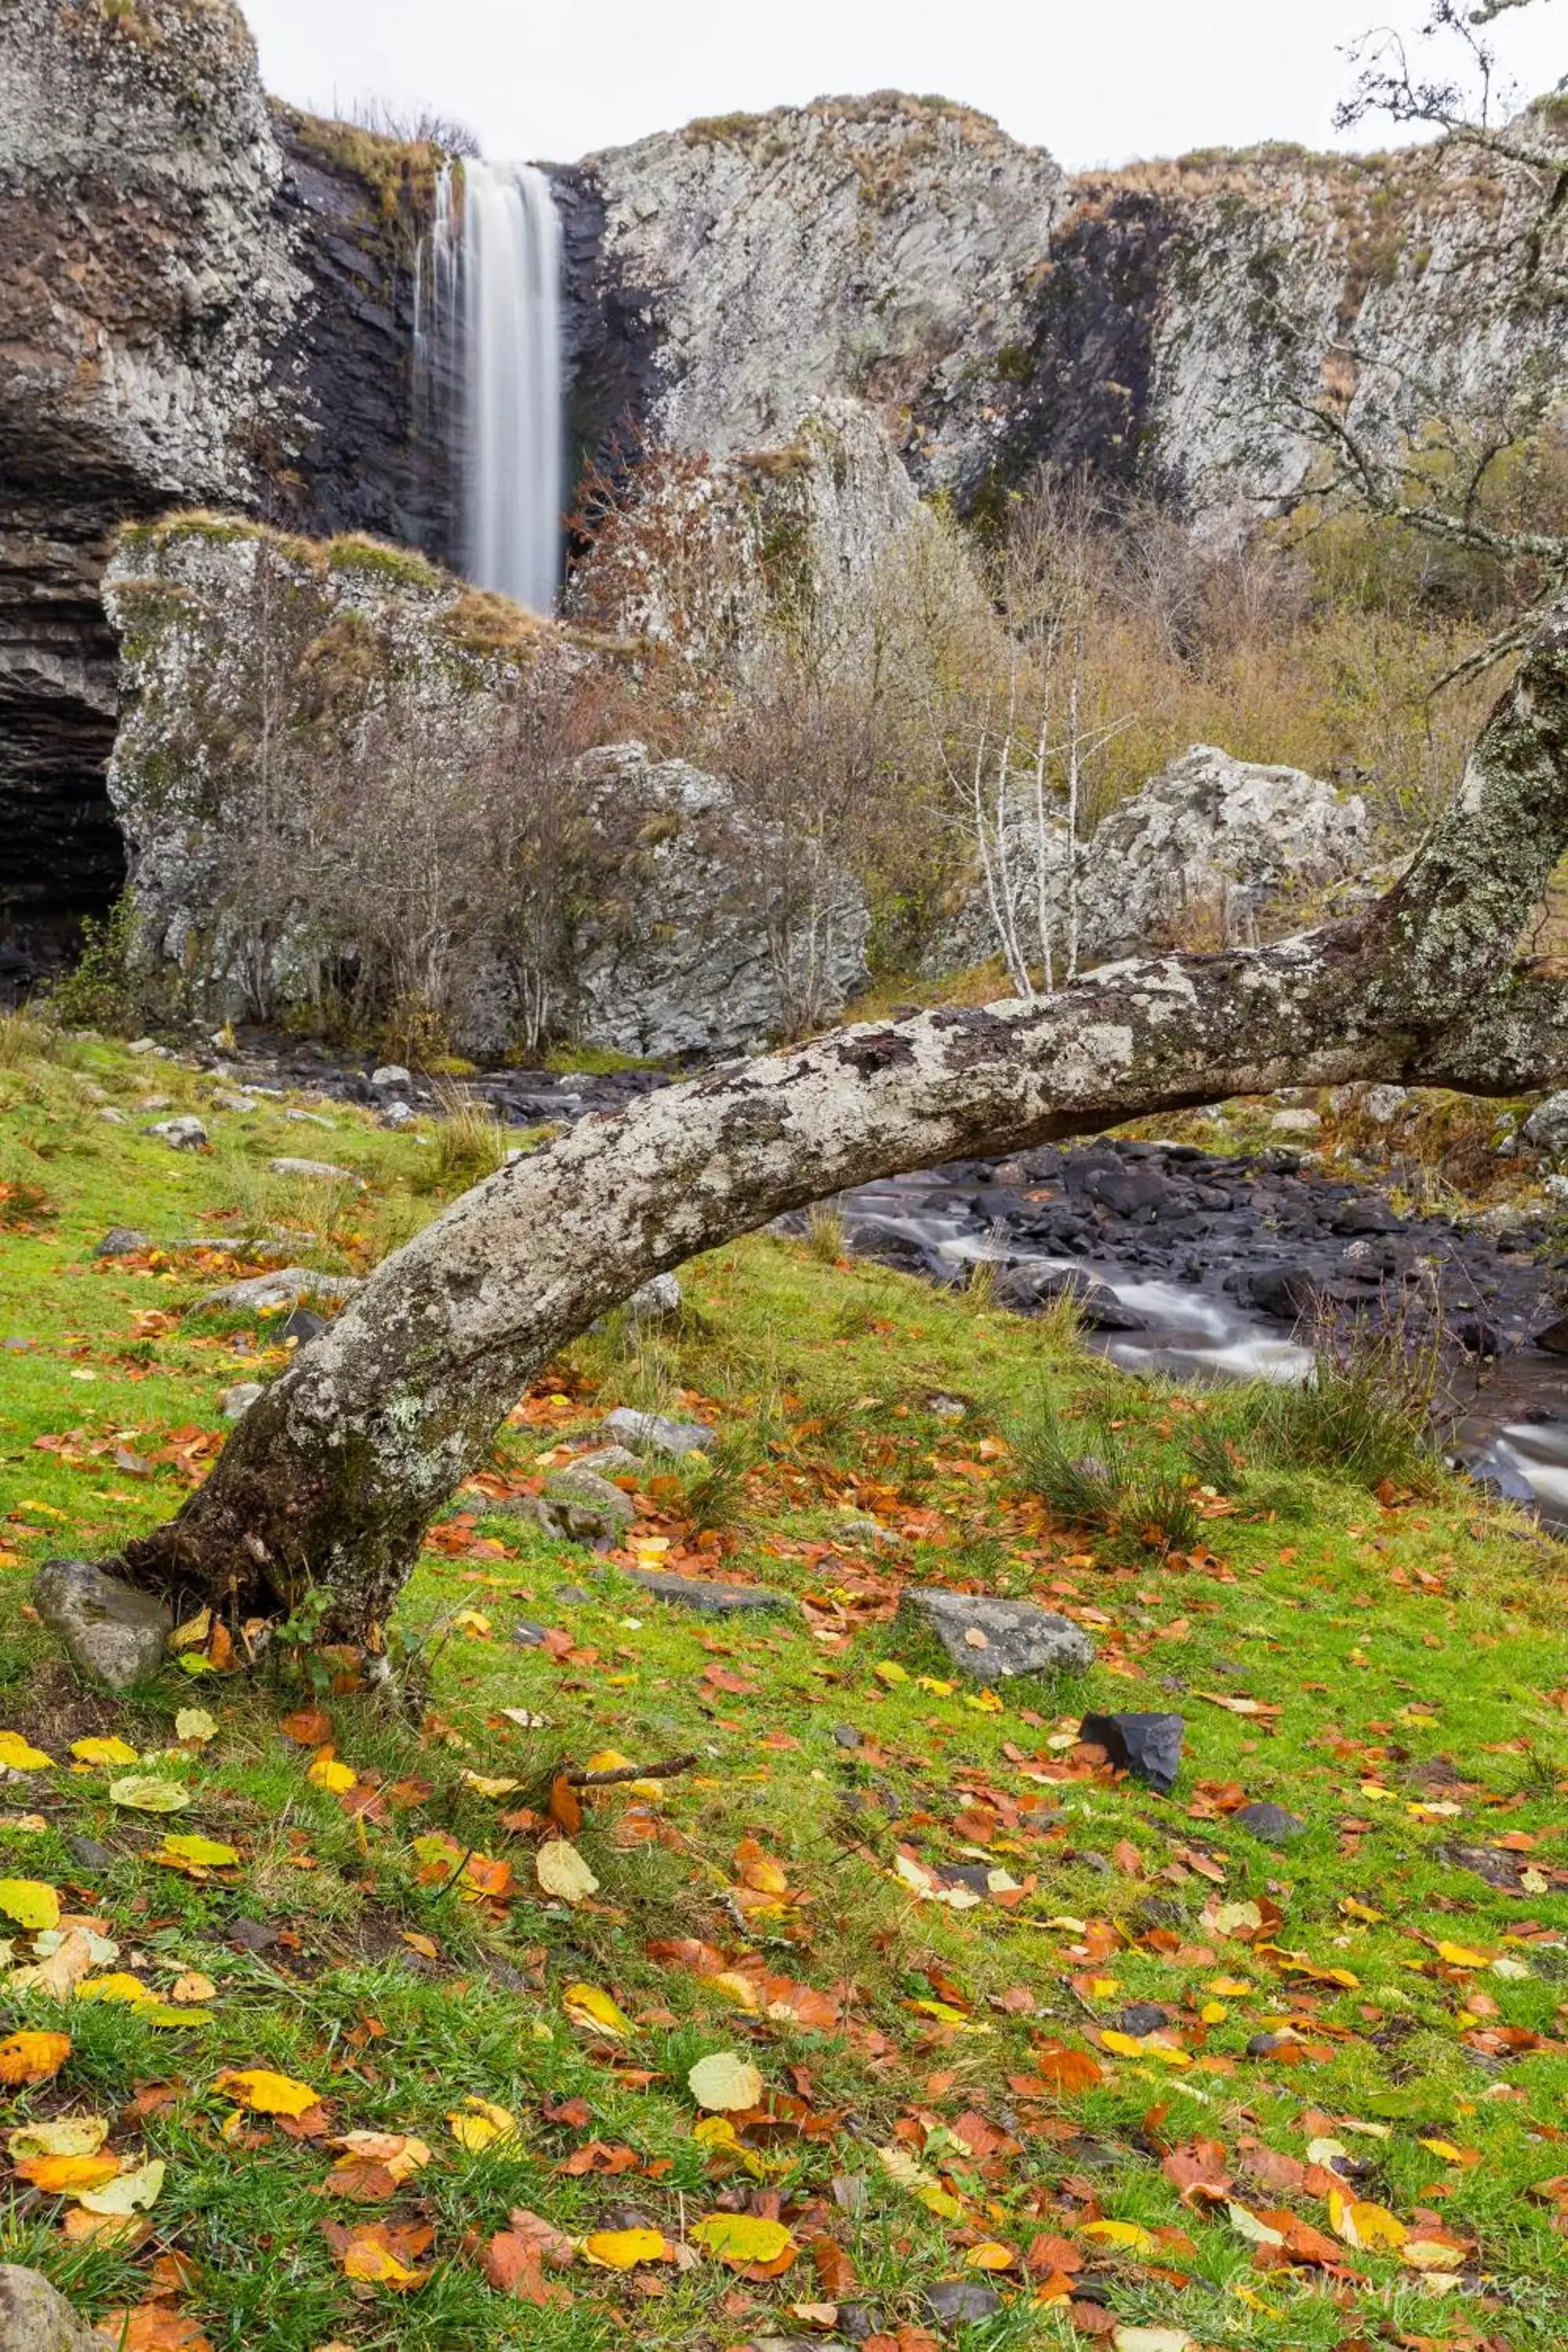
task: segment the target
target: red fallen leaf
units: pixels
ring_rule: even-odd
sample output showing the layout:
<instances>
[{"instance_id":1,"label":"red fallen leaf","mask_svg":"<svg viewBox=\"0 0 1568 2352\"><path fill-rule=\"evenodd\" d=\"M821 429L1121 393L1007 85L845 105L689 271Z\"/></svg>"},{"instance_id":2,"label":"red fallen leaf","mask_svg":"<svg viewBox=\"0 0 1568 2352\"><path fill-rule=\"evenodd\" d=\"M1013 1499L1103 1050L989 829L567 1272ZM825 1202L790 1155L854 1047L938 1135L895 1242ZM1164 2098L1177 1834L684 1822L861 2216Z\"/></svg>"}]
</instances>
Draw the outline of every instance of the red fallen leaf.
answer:
<instances>
[{"instance_id":1,"label":"red fallen leaf","mask_svg":"<svg viewBox=\"0 0 1568 2352\"><path fill-rule=\"evenodd\" d=\"M583 2128L592 2121L592 2111L585 2099L576 2096L555 2105L544 2103L542 2110L546 2120L554 2123L563 2124L574 2128Z\"/></svg>"},{"instance_id":2,"label":"red fallen leaf","mask_svg":"<svg viewBox=\"0 0 1568 2352\"><path fill-rule=\"evenodd\" d=\"M525 2209L512 2209L509 2216L510 2233L536 2249L544 2263L551 2267L569 2267L576 2259L576 2249L573 2240L546 2219Z\"/></svg>"},{"instance_id":3,"label":"red fallen leaf","mask_svg":"<svg viewBox=\"0 0 1568 2352\"><path fill-rule=\"evenodd\" d=\"M155 2300L130 2308L108 2312L98 2324L96 2333L119 2352L212 2352L212 2346L195 2319L176 2310L166 2301Z\"/></svg>"},{"instance_id":4,"label":"red fallen leaf","mask_svg":"<svg viewBox=\"0 0 1568 2352\"><path fill-rule=\"evenodd\" d=\"M1046 2091L1023 2092L1016 2081L1011 2085L1021 2095L1072 2095L1092 2088L1103 2079L1103 2070L1090 2053L1051 2044L1037 2047L1033 2054L1036 2066L1046 2085Z\"/></svg>"},{"instance_id":5,"label":"red fallen leaf","mask_svg":"<svg viewBox=\"0 0 1568 2352\"><path fill-rule=\"evenodd\" d=\"M635 2150L623 2145L612 2146L595 2139L574 2152L556 2168L568 2176L579 2177L597 2171L614 2175L638 2169L642 2161Z\"/></svg>"},{"instance_id":6,"label":"red fallen leaf","mask_svg":"<svg viewBox=\"0 0 1568 2352\"><path fill-rule=\"evenodd\" d=\"M850 2295L858 2283L854 2264L845 2247L825 2233L810 2241L809 2251L820 2285L827 2298L837 2301Z\"/></svg>"},{"instance_id":7,"label":"red fallen leaf","mask_svg":"<svg viewBox=\"0 0 1568 2352\"><path fill-rule=\"evenodd\" d=\"M325 2187L330 2193L363 2202L384 2202L395 2194L398 2185L396 2178L384 2164L361 2157L350 2157L336 2164L327 2177Z\"/></svg>"},{"instance_id":8,"label":"red fallen leaf","mask_svg":"<svg viewBox=\"0 0 1568 2352\"><path fill-rule=\"evenodd\" d=\"M700 1679L702 1684L710 1690L731 1695L751 1695L755 1693L759 1686L755 1682L745 1677L736 1675L723 1669L710 1666L705 1670Z\"/></svg>"},{"instance_id":9,"label":"red fallen leaf","mask_svg":"<svg viewBox=\"0 0 1568 2352\"><path fill-rule=\"evenodd\" d=\"M1107 2337L1114 2334L1119 2323L1114 2314L1100 2304L1079 2299L1069 2305L1069 2314L1074 2326L1081 2333L1093 2337Z\"/></svg>"},{"instance_id":10,"label":"red fallen leaf","mask_svg":"<svg viewBox=\"0 0 1568 2352\"><path fill-rule=\"evenodd\" d=\"M1294 2259L1324 2267L1341 2267L1344 2264L1345 2250L1343 2246L1288 2210L1263 2210L1256 2216L1265 2226L1279 2231L1285 2239L1287 2250Z\"/></svg>"},{"instance_id":11,"label":"red fallen leaf","mask_svg":"<svg viewBox=\"0 0 1568 2352\"><path fill-rule=\"evenodd\" d=\"M278 1727L282 1736L294 1744L315 1748L334 1741L334 1730L330 1716L319 1709L299 1709L286 1716L279 1721Z\"/></svg>"},{"instance_id":12,"label":"red fallen leaf","mask_svg":"<svg viewBox=\"0 0 1568 2352\"><path fill-rule=\"evenodd\" d=\"M1068 2241L1050 2233L1040 2233L1035 2237L1025 2256L1026 2269L1037 2277L1051 2273L1073 2274L1082 2268L1083 2257L1079 2249Z\"/></svg>"},{"instance_id":13,"label":"red fallen leaf","mask_svg":"<svg viewBox=\"0 0 1568 2352\"><path fill-rule=\"evenodd\" d=\"M480 2253L480 2264L489 2282L500 2294L541 2307L570 2302L569 2290L561 2282L546 2282L542 2273L542 2258L539 2245L514 2232L499 2232L492 2236Z\"/></svg>"},{"instance_id":14,"label":"red fallen leaf","mask_svg":"<svg viewBox=\"0 0 1568 2352\"><path fill-rule=\"evenodd\" d=\"M1170 2151L1163 2160L1162 2169L1187 2202L1197 2190L1221 2195L1233 2185L1225 2147L1216 2141L1198 2138Z\"/></svg>"},{"instance_id":15,"label":"red fallen leaf","mask_svg":"<svg viewBox=\"0 0 1568 2352\"><path fill-rule=\"evenodd\" d=\"M552 1781L548 1806L549 1818L569 1837L575 1835L582 1826L583 1811L581 1803L566 1772L563 1770L556 1774Z\"/></svg>"},{"instance_id":16,"label":"red fallen leaf","mask_svg":"<svg viewBox=\"0 0 1568 2352\"><path fill-rule=\"evenodd\" d=\"M331 2127L329 2111L324 2104L319 2102L297 2116L276 2115L268 2118L273 2126L287 2137L300 2140L314 2140L325 2137Z\"/></svg>"}]
</instances>

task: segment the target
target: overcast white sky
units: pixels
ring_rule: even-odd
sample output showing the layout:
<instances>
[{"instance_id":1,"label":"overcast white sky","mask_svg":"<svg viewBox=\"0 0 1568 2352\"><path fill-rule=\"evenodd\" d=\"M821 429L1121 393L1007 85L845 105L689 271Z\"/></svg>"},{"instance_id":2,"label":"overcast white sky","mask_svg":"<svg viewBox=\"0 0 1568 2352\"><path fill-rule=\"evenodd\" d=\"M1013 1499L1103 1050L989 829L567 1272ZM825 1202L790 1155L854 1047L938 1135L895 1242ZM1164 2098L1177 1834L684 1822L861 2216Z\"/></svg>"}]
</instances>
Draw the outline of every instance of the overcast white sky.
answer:
<instances>
[{"instance_id":1,"label":"overcast white sky","mask_svg":"<svg viewBox=\"0 0 1568 2352\"><path fill-rule=\"evenodd\" d=\"M1425 0L242 0L258 39L268 85L279 96L325 110L375 94L405 108L429 105L470 123L491 157L563 161L703 115L803 102L817 95L893 88L943 94L993 113L1015 137L1047 147L1069 168L1268 138L1333 143L1332 111L1349 79L1343 45L1382 21L1410 30L1426 16ZM1553 87L1568 69L1568 0L1541 0L1499 24L1491 37L1527 91Z\"/></svg>"}]
</instances>

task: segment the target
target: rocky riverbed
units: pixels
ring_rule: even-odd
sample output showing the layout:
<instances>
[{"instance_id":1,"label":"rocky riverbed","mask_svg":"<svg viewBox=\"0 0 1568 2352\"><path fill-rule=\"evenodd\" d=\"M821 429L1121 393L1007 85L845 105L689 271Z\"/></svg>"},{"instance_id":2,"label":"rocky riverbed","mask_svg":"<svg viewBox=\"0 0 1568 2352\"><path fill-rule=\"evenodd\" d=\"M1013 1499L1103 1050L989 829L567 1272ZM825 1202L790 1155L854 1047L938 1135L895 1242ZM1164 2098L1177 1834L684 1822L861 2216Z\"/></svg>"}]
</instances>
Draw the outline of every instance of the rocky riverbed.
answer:
<instances>
[{"instance_id":1,"label":"rocky riverbed","mask_svg":"<svg viewBox=\"0 0 1568 2352\"><path fill-rule=\"evenodd\" d=\"M1478 1478L1568 1527L1568 1265L1542 1215L1491 1212L1472 1221L1403 1213L1377 1183L1330 1174L1308 1150L1208 1151L1192 1143L1103 1138L1078 1146L952 1164L858 1189L836 1202L848 1251L946 1285L965 1285L984 1266L1000 1303L1029 1316L1068 1291L1076 1298L1089 1343L1129 1370L1185 1378L1303 1380L1319 1335L1399 1325L1415 1345L1436 1334L1444 1361L1437 1408L1454 1454ZM205 1056L246 1087L300 1087L374 1106L394 1121L439 1112L440 1087L402 1070L353 1066L317 1045L257 1035L234 1053ZM613 1111L670 1080L657 1069L605 1073L507 1070L477 1075L463 1085L510 1125L568 1123L591 1111ZM805 1231L805 1215L783 1221L785 1230Z\"/></svg>"}]
</instances>

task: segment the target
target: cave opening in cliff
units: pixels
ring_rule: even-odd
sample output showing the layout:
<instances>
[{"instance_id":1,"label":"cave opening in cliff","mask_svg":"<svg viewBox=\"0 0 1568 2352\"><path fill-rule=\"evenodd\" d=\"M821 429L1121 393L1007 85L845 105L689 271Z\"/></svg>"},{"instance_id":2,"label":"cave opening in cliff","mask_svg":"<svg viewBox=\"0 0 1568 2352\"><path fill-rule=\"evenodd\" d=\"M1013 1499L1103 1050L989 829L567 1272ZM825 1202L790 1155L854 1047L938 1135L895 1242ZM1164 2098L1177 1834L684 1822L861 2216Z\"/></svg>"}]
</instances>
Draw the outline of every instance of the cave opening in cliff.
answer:
<instances>
[{"instance_id":1,"label":"cave opening in cliff","mask_svg":"<svg viewBox=\"0 0 1568 2352\"><path fill-rule=\"evenodd\" d=\"M551 611L560 581L564 471L564 405L562 375L560 226L549 179L533 167L469 161L447 166L437 183L434 224L420 255L416 310L416 368L426 429L446 445L460 492L459 562L468 579L537 611Z\"/></svg>"}]
</instances>

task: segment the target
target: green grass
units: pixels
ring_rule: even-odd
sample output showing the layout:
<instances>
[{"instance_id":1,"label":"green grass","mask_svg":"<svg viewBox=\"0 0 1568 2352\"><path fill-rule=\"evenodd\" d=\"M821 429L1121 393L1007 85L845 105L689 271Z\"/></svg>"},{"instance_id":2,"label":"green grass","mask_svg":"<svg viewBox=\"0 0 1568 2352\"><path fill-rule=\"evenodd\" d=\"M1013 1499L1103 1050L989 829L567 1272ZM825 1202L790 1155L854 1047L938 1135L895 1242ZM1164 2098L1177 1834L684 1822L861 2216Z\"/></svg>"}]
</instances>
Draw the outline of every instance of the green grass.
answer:
<instances>
[{"instance_id":1,"label":"green grass","mask_svg":"<svg viewBox=\"0 0 1568 2352\"><path fill-rule=\"evenodd\" d=\"M7 2122L98 2113L116 2151L163 2158L166 2183L137 2247L68 2241L59 2197L5 2181L5 2257L38 2263L94 2316L178 2284L169 2303L216 2347L721 2347L813 2331L791 2305L851 2303L919 2352L925 2292L987 2242L1013 2251L997 2316L944 2336L965 2352L1088 2341L1019 2266L1040 2242L1061 2241L1118 2325L1185 2329L1195 2344L1312 2352L1356 2340L1554 2347L1568 2291L1568 2248L1547 2183L1568 2173L1568 1666L1563 1552L1437 1471L1415 1498L1336 1467L1331 1444L1289 1461L1247 1401L1141 1386L1076 1351L1069 1322L1040 1327L813 1245L754 1238L686 1270L687 1309L672 1327L609 1322L541 1381L456 1517L438 1524L401 1609L401 1633L433 1696L417 1725L330 1686L331 1661L158 1683L122 1704L80 1685L26 1609L28 1570L50 1553L102 1554L174 1509L222 1433L218 1392L287 1360L270 1326L186 1315L222 1271L189 1253L113 1265L89 1255L109 1224L136 1223L161 1244L276 1229L295 1262L361 1270L436 1211L467 1163L353 1110L315 1105L331 1130L213 1110L192 1073L93 1041L0 1032L0 1720L57 1759L3 1791L0 1875L46 1881L160 1995L194 1969L217 1988L189 2027L156 2025L132 2007L9 1990L5 2025L67 2031L74 2046L54 2080L11 2094ZM711 1417L724 1436L716 1463L645 1476L636 1533L681 1565L786 1589L803 1613L717 1625L649 1603L624 1570L491 1508L620 1400ZM1321 2176L1255 2175L1330 2137L1361 2163L1360 2199L1463 2242L1447 2295L1389 2254L1341 2248L1341 2272L1269 2266L1219 2200L1184 2204L1163 2159L1199 2138L1224 2148L1236 2207L1331 2229ZM479 2254L519 2208L580 2239L636 2211L678 2244L700 2214L775 2201L804 2251L782 2276L746 2278L709 2258L622 2274L575 2261L543 2310L497 2293ZM903 1583L933 1580L1037 1598L1085 1622L1100 1652L1087 1675L979 1696L891 1621ZM580 1908L546 1900L533 1871L553 1773L610 1748L638 1762L696 1753L658 1804L621 1789L593 1799L575 1841L600 1886ZM1187 1517L1154 1545L1053 1502L1025 1436L1044 1395L1069 1459L1114 1444L1119 1475L1173 1486ZM1182 1712L1186 1759L1169 1801L1074 1756L1085 1708ZM118 1769L72 1765L71 1742L110 1732L156 1755L193 1704L217 1718L214 1740L142 1768L185 1785L189 1807L159 1819L110 1802ZM725 2049L754 2060L777 2112L729 2150L697 2138L689 2066ZM325 2191L336 2135L416 2133L433 2159L381 2203ZM432 2232L404 2290L349 2280L321 2226L384 2220ZM235 2109L216 2078L262 2065L321 2093L304 2137ZM1132 2000L1162 2003L1184 2065L1099 2042ZM199 1883L153 1860L166 1830L230 1842L240 1864ZM204 1110L211 1152L180 1156L140 1134L155 1096ZM752 2008L665 1949L686 1938L777 1981ZM468 2154L445 2119L473 2095L517 2116L516 2145ZM345 1801L279 1724L314 1706L356 1780ZM969 1909L926 1898L921 1874L975 1862L1012 1880ZM1514 1833L1529 1885L1501 1893L1452 1857ZM1288 1847L1263 1845L1233 1819L1240 1797L1287 1805L1309 1825ZM630 2025L619 2042L572 2021L564 1994L584 1982L613 1996ZM350 1166L362 1186L280 1184L266 1162L292 1150ZM1100 2077L1080 2091L1054 2086L1052 2048L1095 2053ZM811 2244L829 2238L855 2267L854 2287L821 2284ZM1279 1906L1274 1931L1237 1939L1245 1903ZM1248 2042L1291 2021L1300 2042L1254 2058ZM1101 2217L1150 2233L1118 2244L1082 2232ZM235 1937L240 1920L280 1931L260 1954ZM618 2172L574 2165L596 2140L612 2151ZM520 1647L520 1621L573 1638Z\"/></svg>"}]
</instances>

